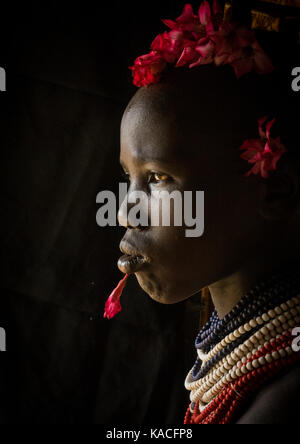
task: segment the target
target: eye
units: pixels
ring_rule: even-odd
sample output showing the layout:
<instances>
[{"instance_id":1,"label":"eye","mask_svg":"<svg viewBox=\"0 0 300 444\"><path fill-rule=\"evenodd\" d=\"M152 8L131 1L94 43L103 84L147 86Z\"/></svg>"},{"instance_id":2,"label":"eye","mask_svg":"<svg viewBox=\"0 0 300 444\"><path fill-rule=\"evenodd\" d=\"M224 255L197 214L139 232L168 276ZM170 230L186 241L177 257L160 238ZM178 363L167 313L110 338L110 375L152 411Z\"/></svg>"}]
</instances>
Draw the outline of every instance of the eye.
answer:
<instances>
[{"instance_id":1,"label":"eye","mask_svg":"<svg viewBox=\"0 0 300 444\"><path fill-rule=\"evenodd\" d=\"M157 173L154 172L150 173L150 174L148 183L152 182L155 183L166 182L170 181L171 177L167 175L162 173Z\"/></svg>"}]
</instances>

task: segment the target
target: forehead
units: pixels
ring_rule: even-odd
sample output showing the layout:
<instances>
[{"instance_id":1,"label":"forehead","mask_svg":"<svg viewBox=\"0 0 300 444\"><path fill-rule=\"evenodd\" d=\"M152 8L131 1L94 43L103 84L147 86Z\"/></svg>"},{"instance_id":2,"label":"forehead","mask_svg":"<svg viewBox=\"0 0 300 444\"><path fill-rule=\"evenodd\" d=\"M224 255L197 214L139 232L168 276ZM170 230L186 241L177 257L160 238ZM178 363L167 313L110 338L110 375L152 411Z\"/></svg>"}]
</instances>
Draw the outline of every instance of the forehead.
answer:
<instances>
[{"instance_id":1,"label":"forehead","mask_svg":"<svg viewBox=\"0 0 300 444\"><path fill-rule=\"evenodd\" d=\"M257 127L256 110L257 91L237 83L231 71L214 70L210 67L202 67L198 70L185 72L178 70L171 79L145 88L140 88L127 107L123 116L121 127L121 160L139 158L143 160L151 156L155 158L166 158L168 162L187 163L196 162L204 168L217 168L219 164L230 169L239 161L239 148L244 140L257 137ZM244 94L252 98L246 101Z\"/></svg>"},{"instance_id":2,"label":"forehead","mask_svg":"<svg viewBox=\"0 0 300 444\"><path fill-rule=\"evenodd\" d=\"M180 143L180 136L176 125L168 113L161 112L158 108L154 106L152 100L139 100L126 110L123 116L121 127L121 153L129 150L132 156L146 157L150 155L159 158L167 156L168 158L173 155L178 154Z\"/></svg>"}]
</instances>

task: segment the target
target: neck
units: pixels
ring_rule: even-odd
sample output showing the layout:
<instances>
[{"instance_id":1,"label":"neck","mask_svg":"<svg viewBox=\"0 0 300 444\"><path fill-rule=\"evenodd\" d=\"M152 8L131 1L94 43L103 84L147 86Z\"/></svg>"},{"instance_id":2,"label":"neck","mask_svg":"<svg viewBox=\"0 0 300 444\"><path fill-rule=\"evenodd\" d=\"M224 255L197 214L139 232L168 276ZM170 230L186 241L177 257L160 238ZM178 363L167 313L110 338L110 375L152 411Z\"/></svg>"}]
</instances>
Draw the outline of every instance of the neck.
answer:
<instances>
[{"instance_id":1,"label":"neck","mask_svg":"<svg viewBox=\"0 0 300 444\"><path fill-rule=\"evenodd\" d=\"M245 294L249 292L254 285L266 274L276 270L277 269L286 267L288 263L282 263L280 267L274 263L274 261L264 258L264 260L258 260L258 259L251 264L246 265L236 272L228 276L209 286L209 288L213 303L220 319L224 318L242 298Z\"/></svg>"}]
</instances>

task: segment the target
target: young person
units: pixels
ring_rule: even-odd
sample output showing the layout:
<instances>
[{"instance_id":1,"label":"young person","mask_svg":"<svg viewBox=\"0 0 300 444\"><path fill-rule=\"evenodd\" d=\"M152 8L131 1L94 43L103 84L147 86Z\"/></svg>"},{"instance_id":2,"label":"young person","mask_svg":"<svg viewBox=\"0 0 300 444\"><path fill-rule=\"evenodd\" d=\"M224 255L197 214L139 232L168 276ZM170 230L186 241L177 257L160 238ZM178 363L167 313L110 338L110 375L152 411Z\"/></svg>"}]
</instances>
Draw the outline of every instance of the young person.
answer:
<instances>
[{"instance_id":1,"label":"young person","mask_svg":"<svg viewBox=\"0 0 300 444\"><path fill-rule=\"evenodd\" d=\"M134 273L140 285L148 295L159 303L172 304L183 301L208 286L215 308L211 318L198 335L195 342L197 359L185 382L191 401L184 420L185 424L206 423L284 423L296 418L295 404L300 390L299 354L294 335L300 325L300 237L300 166L298 124L299 97L292 88L292 68L299 54L298 45L292 43L293 37L288 36L288 45L279 52L275 39L285 39L272 33L255 33L244 25L224 18L219 4L214 2L213 11L205 0L196 16L190 5L186 5L182 14L176 21L164 21L172 29L158 36L152 44L150 53L138 58L132 68L135 84L140 87L126 109L122 120L120 161L130 185L128 194L142 190L151 200L153 191L181 192L202 190L205 194L205 230L201 237L186 237L186 226L136 225L130 218L131 203L124 201L118 213L119 221L127 230L120 247L124 255L119 261L119 269L127 276Z\"/></svg>"}]
</instances>

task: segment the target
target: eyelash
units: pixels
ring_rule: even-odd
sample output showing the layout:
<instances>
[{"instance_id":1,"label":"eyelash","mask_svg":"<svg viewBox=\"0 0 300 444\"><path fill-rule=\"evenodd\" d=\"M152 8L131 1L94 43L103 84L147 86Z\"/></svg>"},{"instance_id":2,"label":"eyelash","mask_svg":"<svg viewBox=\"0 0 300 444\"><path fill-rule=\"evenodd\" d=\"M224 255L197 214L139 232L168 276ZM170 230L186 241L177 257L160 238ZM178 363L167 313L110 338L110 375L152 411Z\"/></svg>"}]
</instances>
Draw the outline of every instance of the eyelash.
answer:
<instances>
[{"instance_id":1,"label":"eyelash","mask_svg":"<svg viewBox=\"0 0 300 444\"><path fill-rule=\"evenodd\" d=\"M150 175L150 177L155 178L156 175L157 176L164 176L167 178L164 180L158 180L154 179L154 181L153 182L158 184L159 183L168 183L170 181L170 177L168 175L159 173L155 173L151 172ZM148 183L151 183L150 179L149 181L148 179Z\"/></svg>"},{"instance_id":2,"label":"eyelash","mask_svg":"<svg viewBox=\"0 0 300 444\"><path fill-rule=\"evenodd\" d=\"M156 176L165 176L168 178L164 180L154 180L154 183L158 183L162 182L166 183L170 181L171 178L167 175L166 174L158 173L151 172L149 176L149 178ZM130 182L130 175L127 173L122 173L123 178L128 182ZM148 179L148 183L151 183L151 181L152 180Z\"/></svg>"}]
</instances>

